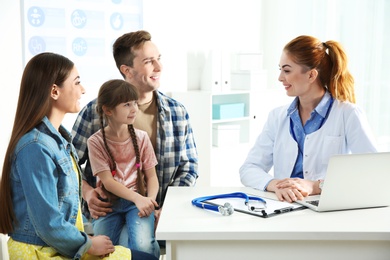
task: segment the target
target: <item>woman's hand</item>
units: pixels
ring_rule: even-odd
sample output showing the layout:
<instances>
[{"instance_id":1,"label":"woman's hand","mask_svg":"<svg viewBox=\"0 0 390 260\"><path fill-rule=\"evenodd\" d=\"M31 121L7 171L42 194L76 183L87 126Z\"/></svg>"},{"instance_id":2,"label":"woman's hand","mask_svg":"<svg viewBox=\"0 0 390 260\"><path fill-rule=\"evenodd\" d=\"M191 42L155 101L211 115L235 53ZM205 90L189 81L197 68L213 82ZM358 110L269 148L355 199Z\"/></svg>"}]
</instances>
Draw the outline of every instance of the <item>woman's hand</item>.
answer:
<instances>
[{"instance_id":1,"label":"woman's hand","mask_svg":"<svg viewBox=\"0 0 390 260\"><path fill-rule=\"evenodd\" d=\"M277 198L281 201L293 202L299 200L301 200L308 195L307 190L304 184L300 182L301 178L300 180L292 179L286 178L288 179L278 180L272 180L268 185L266 190L269 191L275 192Z\"/></svg>"},{"instance_id":2,"label":"woman's hand","mask_svg":"<svg viewBox=\"0 0 390 260\"><path fill-rule=\"evenodd\" d=\"M92 240L92 245L88 251L86 252L89 254L95 256L105 257L109 255L111 253L115 251L115 247L109 237L103 235L99 235L97 236L93 236L89 238Z\"/></svg>"},{"instance_id":3,"label":"woman's hand","mask_svg":"<svg viewBox=\"0 0 390 260\"><path fill-rule=\"evenodd\" d=\"M312 181L299 178L288 178L281 180L272 180L267 187L267 191L274 191L278 199L282 201L293 202L299 200L303 200L303 198L309 195L315 194L317 192L316 186L318 182L316 181Z\"/></svg>"},{"instance_id":4,"label":"woman's hand","mask_svg":"<svg viewBox=\"0 0 390 260\"><path fill-rule=\"evenodd\" d=\"M289 188L286 188L282 189L277 189L276 188L275 193L277 197L280 201L294 202L298 200L303 200L304 196L296 189Z\"/></svg>"},{"instance_id":5,"label":"woman's hand","mask_svg":"<svg viewBox=\"0 0 390 260\"><path fill-rule=\"evenodd\" d=\"M297 189L304 197L311 195L319 194L320 192L319 187L319 183L320 182L316 181L307 180L299 178L288 178L281 180L276 184L277 188L282 189L289 188L293 189Z\"/></svg>"}]
</instances>

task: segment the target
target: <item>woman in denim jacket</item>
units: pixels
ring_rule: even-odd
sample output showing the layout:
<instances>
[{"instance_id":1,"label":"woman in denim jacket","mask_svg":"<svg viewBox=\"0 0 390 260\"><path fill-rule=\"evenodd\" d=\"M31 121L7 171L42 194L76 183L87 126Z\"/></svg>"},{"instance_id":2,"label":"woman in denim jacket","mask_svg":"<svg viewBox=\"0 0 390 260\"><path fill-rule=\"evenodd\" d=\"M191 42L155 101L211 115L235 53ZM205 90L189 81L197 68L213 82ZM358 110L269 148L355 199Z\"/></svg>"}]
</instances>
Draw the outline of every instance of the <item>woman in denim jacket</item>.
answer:
<instances>
[{"instance_id":1,"label":"woman in denim jacket","mask_svg":"<svg viewBox=\"0 0 390 260\"><path fill-rule=\"evenodd\" d=\"M41 53L32 58L26 66L23 74L15 119L11 137L4 161L0 191L0 232L10 236L8 243L10 259L50 259L55 258L92 259L96 257L108 256L114 259L131 259L131 250L121 247L115 247L107 236L99 236L89 237L84 231L80 208L80 170L77 164L77 155L71 142L71 137L69 133L61 124L66 113L77 113L80 109L80 97L85 91L80 82L80 77L72 61L60 55L52 53ZM136 251L133 257L139 256Z\"/></svg>"}]
</instances>

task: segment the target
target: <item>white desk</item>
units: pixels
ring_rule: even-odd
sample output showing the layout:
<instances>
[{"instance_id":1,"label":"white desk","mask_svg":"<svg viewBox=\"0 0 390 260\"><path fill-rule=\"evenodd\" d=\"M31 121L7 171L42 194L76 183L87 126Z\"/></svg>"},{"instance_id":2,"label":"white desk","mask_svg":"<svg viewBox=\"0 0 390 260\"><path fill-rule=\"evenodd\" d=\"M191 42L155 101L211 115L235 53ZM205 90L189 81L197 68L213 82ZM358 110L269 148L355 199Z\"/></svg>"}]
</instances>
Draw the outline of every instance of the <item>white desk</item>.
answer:
<instances>
[{"instance_id":1,"label":"white desk","mask_svg":"<svg viewBox=\"0 0 390 260\"><path fill-rule=\"evenodd\" d=\"M319 259L334 260L343 259L381 260L390 259L390 207L370 209L319 213L307 209L284 214L269 218L262 218L237 212L230 216L223 216L217 212L201 209L192 205L191 200L197 197L239 191L273 198L274 194L258 191L248 188L202 187L170 187L167 194L156 233L157 239L166 241L166 258L174 260L202 260L237 259L241 260L260 259Z\"/></svg>"}]
</instances>

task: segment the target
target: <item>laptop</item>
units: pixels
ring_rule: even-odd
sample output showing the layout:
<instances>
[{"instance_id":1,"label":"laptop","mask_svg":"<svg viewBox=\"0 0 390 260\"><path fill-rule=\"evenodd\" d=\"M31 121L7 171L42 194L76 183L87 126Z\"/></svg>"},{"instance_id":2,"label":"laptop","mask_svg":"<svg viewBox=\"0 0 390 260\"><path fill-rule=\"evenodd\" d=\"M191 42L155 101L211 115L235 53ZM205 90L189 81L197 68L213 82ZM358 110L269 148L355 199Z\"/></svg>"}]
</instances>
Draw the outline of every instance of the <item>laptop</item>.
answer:
<instances>
[{"instance_id":1,"label":"laptop","mask_svg":"<svg viewBox=\"0 0 390 260\"><path fill-rule=\"evenodd\" d=\"M388 206L390 205L390 152L384 152L380 153L354 154L335 155L330 158L325 179L323 185L321 195L311 196L307 197L303 200L296 202L318 212L357 209Z\"/></svg>"}]
</instances>

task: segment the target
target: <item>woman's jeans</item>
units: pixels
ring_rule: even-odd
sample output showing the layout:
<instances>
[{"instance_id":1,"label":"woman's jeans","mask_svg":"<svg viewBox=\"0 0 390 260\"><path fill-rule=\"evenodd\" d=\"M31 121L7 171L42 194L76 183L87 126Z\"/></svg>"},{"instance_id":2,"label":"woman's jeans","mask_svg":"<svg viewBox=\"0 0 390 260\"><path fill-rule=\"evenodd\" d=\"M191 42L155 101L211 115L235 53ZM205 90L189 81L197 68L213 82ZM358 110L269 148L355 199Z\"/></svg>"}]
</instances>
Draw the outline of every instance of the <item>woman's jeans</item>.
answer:
<instances>
[{"instance_id":1,"label":"woman's jeans","mask_svg":"<svg viewBox=\"0 0 390 260\"><path fill-rule=\"evenodd\" d=\"M120 198L113 202L113 212L109 213L104 217L101 217L93 221L93 225L94 235L105 235L111 238L114 245L118 245L121 232L123 228L126 224L128 232L128 248L146 252L159 258L160 254L160 249L154 234L154 221L155 223L154 213L147 217L140 218L138 215L139 211L134 203L124 199Z\"/></svg>"}]
</instances>

